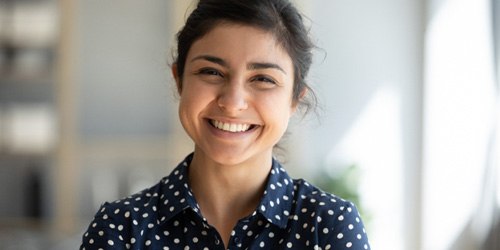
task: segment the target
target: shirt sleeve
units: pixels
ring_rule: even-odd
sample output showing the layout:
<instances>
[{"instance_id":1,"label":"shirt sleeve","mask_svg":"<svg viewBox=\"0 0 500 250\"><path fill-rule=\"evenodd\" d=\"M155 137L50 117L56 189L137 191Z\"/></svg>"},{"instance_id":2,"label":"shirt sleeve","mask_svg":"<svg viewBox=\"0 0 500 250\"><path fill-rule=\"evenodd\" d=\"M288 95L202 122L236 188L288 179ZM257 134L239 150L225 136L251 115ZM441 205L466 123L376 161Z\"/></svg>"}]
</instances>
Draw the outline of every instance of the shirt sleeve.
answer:
<instances>
[{"instance_id":1,"label":"shirt sleeve","mask_svg":"<svg viewBox=\"0 0 500 250\"><path fill-rule=\"evenodd\" d=\"M111 206L109 203L105 203L100 207L99 212L97 212L93 220L88 227L87 231L83 234L80 250L107 249L126 249L123 239L116 228L117 223L113 217L113 214Z\"/></svg>"},{"instance_id":2,"label":"shirt sleeve","mask_svg":"<svg viewBox=\"0 0 500 250\"><path fill-rule=\"evenodd\" d=\"M333 220L332 222L334 223L332 233L327 236L323 249L339 249L362 250L371 249L369 243L365 228L356 206L352 202L347 202L338 208L334 213Z\"/></svg>"}]
</instances>

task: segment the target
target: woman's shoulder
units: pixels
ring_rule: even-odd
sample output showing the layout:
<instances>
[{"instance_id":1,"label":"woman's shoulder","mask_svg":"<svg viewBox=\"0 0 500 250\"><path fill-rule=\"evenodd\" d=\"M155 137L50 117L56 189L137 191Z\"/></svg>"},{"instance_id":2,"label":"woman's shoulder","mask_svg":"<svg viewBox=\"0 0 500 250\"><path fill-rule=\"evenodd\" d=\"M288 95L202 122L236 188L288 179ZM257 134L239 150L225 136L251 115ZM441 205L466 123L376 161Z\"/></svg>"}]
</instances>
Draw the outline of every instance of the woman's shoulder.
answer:
<instances>
[{"instance_id":1,"label":"woman's shoulder","mask_svg":"<svg viewBox=\"0 0 500 250\"><path fill-rule=\"evenodd\" d=\"M295 210L297 214L309 214L313 217L317 217L317 220L329 219L327 220L339 222L346 221L352 221L358 223L360 222L360 216L356 206L353 202L342 198L336 195L323 190L303 179L294 179L294 197L296 206Z\"/></svg>"},{"instance_id":2,"label":"woman's shoulder","mask_svg":"<svg viewBox=\"0 0 500 250\"><path fill-rule=\"evenodd\" d=\"M116 211L120 209L127 210L136 210L140 207L147 207L151 204L154 204L154 201L159 199L161 195L161 189L162 185L167 177L164 177L163 179L152 186L149 187L125 197L112 201L106 202L101 206L100 211L105 212L110 212L110 210Z\"/></svg>"},{"instance_id":3,"label":"woman's shoulder","mask_svg":"<svg viewBox=\"0 0 500 250\"><path fill-rule=\"evenodd\" d=\"M354 249L369 249L369 245L365 227L355 204L350 201L324 191L312 184L302 179L298 179L294 181L294 194L295 204L293 216L293 225L315 234L318 236L319 245L328 246L334 246L342 248L346 247Z\"/></svg>"},{"instance_id":4,"label":"woman's shoulder","mask_svg":"<svg viewBox=\"0 0 500 250\"><path fill-rule=\"evenodd\" d=\"M298 199L308 201L312 204L316 204L321 207L322 206L350 206L355 205L348 200L342 198L334 194L325 191L304 179L293 179L294 189L295 195Z\"/></svg>"}]
</instances>

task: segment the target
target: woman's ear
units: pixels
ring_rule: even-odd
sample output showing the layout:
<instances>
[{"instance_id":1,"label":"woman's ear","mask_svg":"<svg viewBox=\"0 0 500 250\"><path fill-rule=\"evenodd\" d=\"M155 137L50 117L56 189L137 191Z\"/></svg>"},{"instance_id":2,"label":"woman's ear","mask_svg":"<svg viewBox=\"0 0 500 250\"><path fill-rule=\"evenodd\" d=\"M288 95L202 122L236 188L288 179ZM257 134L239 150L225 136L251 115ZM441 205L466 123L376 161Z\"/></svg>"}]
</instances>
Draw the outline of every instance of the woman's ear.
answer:
<instances>
[{"instance_id":1,"label":"woman's ear","mask_svg":"<svg viewBox=\"0 0 500 250\"><path fill-rule=\"evenodd\" d=\"M182 88L182 86L181 81L179 76L178 73L177 69L177 65L178 64L174 63L171 68L172 74L176 83L177 90L180 95Z\"/></svg>"},{"instance_id":2,"label":"woman's ear","mask_svg":"<svg viewBox=\"0 0 500 250\"><path fill-rule=\"evenodd\" d=\"M298 99L297 100L293 100L292 107L292 113L296 113L295 112L297 109L299 105L299 104L305 97L308 91L308 89L307 88L303 88L303 89L299 95Z\"/></svg>"}]
</instances>

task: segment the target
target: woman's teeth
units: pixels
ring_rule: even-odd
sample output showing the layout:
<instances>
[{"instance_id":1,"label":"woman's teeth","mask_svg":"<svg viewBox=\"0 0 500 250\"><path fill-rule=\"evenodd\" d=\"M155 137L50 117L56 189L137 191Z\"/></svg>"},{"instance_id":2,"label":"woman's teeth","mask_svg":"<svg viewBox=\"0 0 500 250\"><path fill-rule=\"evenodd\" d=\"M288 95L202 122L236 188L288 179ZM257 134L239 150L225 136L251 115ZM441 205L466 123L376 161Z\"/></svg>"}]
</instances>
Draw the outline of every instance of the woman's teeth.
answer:
<instances>
[{"instance_id":1,"label":"woman's teeth","mask_svg":"<svg viewBox=\"0 0 500 250\"><path fill-rule=\"evenodd\" d=\"M222 130L235 133L238 132L243 132L247 131L250 127L250 125L248 124L240 124L226 123L215 120L211 120L212 125L213 125L217 128Z\"/></svg>"}]
</instances>

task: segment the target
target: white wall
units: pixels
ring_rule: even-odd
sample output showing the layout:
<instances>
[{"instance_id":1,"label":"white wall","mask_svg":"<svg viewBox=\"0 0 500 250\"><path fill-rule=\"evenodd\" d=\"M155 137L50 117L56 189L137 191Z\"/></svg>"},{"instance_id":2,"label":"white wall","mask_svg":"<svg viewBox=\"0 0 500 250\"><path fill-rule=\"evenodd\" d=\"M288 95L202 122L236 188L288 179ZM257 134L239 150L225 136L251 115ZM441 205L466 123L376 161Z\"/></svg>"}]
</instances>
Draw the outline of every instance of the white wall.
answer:
<instances>
[{"instance_id":1,"label":"white wall","mask_svg":"<svg viewBox=\"0 0 500 250\"><path fill-rule=\"evenodd\" d=\"M419 249L420 192L421 144L422 63L423 25L424 7L422 1L384 0L380 1L354 0L315 0L306 6L305 10L312 21L312 30L319 47L310 77L310 81L319 96L323 108L319 124L315 122L295 126L290 139L291 170L295 175L312 176L318 168L325 165L331 168L341 167L351 163L357 164L364 170L362 191L364 205L372 212L374 217L369 226L373 249Z\"/></svg>"},{"instance_id":2,"label":"white wall","mask_svg":"<svg viewBox=\"0 0 500 250\"><path fill-rule=\"evenodd\" d=\"M146 3L129 0L123 1L110 1L87 0L79 2L79 22L80 28L78 49L79 53L79 74L80 88L79 97L80 129L83 136L88 137L111 136L142 136L146 134L156 135L168 133L173 119L177 119L175 105L172 101L172 91L169 65L174 32L171 26L172 18L168 13L171 8L170 1L150 1Z\"/></svg>"}]
</instances>

